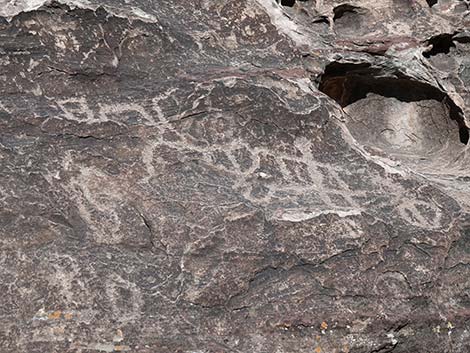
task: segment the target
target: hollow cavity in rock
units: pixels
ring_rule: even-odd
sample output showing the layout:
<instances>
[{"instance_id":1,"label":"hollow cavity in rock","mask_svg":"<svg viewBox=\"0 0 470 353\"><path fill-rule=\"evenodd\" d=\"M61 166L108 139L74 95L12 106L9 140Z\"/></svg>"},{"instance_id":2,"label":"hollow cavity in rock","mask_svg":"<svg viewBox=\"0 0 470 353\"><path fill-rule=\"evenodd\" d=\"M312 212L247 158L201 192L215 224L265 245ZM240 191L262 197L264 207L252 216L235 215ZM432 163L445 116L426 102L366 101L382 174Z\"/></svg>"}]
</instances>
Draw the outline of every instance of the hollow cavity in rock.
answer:
<instances>
[{"instance_id":1,"label":"hollow cavity in rock","mask_svg":"<svg viewBox=\"0 0 470 353\"><path fill-rule=\"evenodd\" d=\"M295 0L280 0L280 2L282 6L293 7L295 4Z\"/></svg>"},{"instance_id":2,"label":"hollow cavity in rock","mask_svg":"<svg viewBox=\"0 0 470 353\"><path fill-rule=\"evenodd\" d=\"M397 73L388 77L379 69L373 68L368 64L353 64L331 63L326 69L319 82L319 89L335 100L343 107L347 117L347 127L356 140L372 152L399 160L409 165L426 169L450 164L464 150L469 139L468 129L464 121L461 109L443 92L432 86Z\"/></svg>"},{"instance_id":3,"label":"hollow cavity in rock","mask_svg":"<svg viewBox=\"0 0 470 353\"><path fill-rule=\"evenodd\" d=\"M333 9L334 15L333 20L336 21L348 14L356 14L358 8L354 6L348 4L344 4L338 6Z\"/></svg>"},{"instance_id":4,"label":"hollow cavity in rock","mask_svg":"<svg viewBox=\"0 0 470 353\"><path fill-rule=\"evenodd\" d=\"M455 48L456 47L453 41L453 34L443 33L445 34L440 34L430 38L427 42L428 45L432 45L431 49L423 52L423 56L427 58L439 54L449 54L451 48Z\"/></svg>"},{"instance_id":5,"label":"hollow cavity in rock","mask_svg":"<svg viewBox=\"0 0 470 353\"><path fill-rule=\"evenodd\" d=\"M371 29L365 16L368 11L365 9L354 6L347 4L343 4L338 6L333 9L334 14L333 19L335 30L338 34L346 36L355 36L369 32Z\"/></svg>"}]
</instances>

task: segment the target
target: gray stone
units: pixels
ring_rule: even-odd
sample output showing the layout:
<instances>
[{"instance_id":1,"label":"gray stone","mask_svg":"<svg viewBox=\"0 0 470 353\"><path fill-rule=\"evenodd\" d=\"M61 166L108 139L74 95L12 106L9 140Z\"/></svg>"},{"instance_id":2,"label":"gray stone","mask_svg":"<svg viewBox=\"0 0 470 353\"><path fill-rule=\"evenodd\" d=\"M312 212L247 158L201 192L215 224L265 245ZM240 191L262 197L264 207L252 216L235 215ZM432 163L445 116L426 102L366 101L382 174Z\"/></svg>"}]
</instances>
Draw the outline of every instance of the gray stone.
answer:
<instances>
[{"instance_id":1,"label":"gray stone","mask_svg":"<svg viewBox=\"0 0 470 353\"><path fill-rule=\"evenodd\" d=\"M0 352L307 352L470 352L470 215L468 131L470 111L470 13L466 0L301 1L113 0L0 0Z\"/></svg>"}]
</instances>

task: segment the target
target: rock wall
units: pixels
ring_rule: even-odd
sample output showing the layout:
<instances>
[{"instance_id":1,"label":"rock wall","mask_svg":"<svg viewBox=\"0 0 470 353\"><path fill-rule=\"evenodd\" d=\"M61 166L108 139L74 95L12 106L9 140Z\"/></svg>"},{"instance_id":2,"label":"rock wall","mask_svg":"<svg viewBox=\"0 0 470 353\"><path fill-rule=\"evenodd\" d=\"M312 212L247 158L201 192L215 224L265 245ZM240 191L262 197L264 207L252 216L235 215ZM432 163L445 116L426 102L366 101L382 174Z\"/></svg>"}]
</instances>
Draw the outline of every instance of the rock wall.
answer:
<instances>
[{"instance_id":1,"label":"rock wall","mask_svg":"<svg viewBox=\"0 0 470 353\"><path fill-rule=\"evenodd\" d=\"M470 352L470 205L468 133L470 111L470 3L465 0L355 0L350 2L318 0L160 0L155 2L140 0L0 0L0 345L2 353L103 352L345 352L463 352Z\"/></svg>"}]
</instances>

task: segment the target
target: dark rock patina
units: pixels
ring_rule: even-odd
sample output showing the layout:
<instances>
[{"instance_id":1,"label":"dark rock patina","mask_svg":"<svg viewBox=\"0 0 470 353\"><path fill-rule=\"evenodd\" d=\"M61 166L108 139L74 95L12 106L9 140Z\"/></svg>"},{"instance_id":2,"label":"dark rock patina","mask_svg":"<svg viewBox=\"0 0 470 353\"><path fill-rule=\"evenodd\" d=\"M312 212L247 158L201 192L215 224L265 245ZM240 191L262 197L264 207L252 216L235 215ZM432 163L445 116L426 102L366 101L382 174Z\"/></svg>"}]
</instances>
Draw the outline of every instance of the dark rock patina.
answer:
<instances>
[{"instance_id":1,"label":"dark rock patina","mask_svg":"<svg viewBox=\"0 0 470 353\"><path fill-rule=\"evenodd\" d=\"M468 1L448 0L315 1L231 0L88 0L0 0L0 352L238 352L470 352L470 155L467 148L470 107L470 16Z\"/></svg>"}]
</instances>

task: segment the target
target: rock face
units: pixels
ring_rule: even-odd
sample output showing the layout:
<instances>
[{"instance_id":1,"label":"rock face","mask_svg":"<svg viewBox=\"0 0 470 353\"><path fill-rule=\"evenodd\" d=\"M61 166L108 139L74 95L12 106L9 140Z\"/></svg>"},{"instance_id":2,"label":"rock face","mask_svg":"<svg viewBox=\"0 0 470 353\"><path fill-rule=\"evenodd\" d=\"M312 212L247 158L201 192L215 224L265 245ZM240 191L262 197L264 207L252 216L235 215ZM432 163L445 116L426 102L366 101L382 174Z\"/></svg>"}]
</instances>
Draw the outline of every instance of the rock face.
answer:
<instances>
[{"instance_id":1,"label":"rock face","mask_svg":"<svg viewBox=\"0 0 470 353\"><path fill-rule=\"evenodd\" d=\"M322 352L470 352L470 154L467 146L470 109L470 3L457 0L355 0L350 2L313 0L159 0L60 0L0 0L0 342L1 352Z\"/></svg>"}]
</instances>

